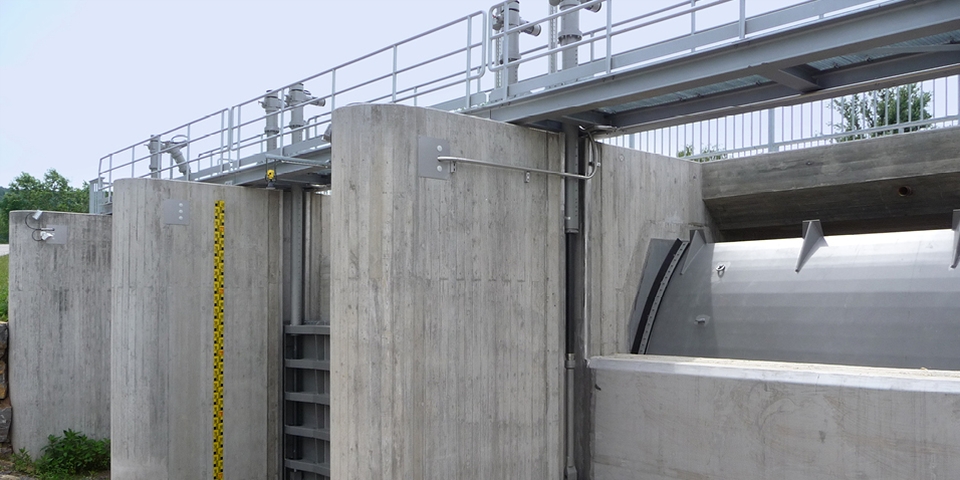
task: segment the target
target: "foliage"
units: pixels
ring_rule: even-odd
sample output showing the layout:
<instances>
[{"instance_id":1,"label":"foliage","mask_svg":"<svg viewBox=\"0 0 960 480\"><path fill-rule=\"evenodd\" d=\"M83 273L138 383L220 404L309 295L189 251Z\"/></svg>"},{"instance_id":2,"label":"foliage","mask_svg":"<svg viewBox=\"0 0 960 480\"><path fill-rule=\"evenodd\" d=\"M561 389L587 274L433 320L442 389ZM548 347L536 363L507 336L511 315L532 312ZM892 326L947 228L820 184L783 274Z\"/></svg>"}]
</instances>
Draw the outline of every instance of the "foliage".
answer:
<instances>
[{"instance_id":1,"label":"foliage","mask_svg":"<svg viewBox=\"0 0 960 480\"><path fill-rule=\"evenodd\" d=\"M0 321L7 321L8 313L8 291L9 287L8 283L9 265L9 255L0 256Z\"/></svg>"},{"instance_id":2,"label":"foliage","mask_svg":"<svg viewBox=\"0 0 960 480\"><path fill-rule=\"evenodd\" d=\"M7 191L0 199L0 243L9 243L9 212L15 210L36 210L68 212L87 212L88 206L88 191L86 183L80 188L71 187L68 180L52 168L46 172L42 180L38 179L27 173L22 173L11 182Z\"/></svg>"},{"instance_id":3,"label":"foliage","mask_svg":"<svg viewBox=\"0 0 960 480\"><path fill-rule=\"evenodd\" d=\"M677 153L677 157L682 158L695 156L693 145L689 144ZM719 154L715 155L709 155L705 157L700 157L692 160L703 163L714 160L726 159L727 158L726 154ZM713 145L715 146L708 146L701 149L700 155L705 155L716 152L721 150L719 146Z\"/></svg>"},{"instance_id":4,"label":"foliage","mask_svg":"<svg viewBox=\"0 0 960 480\"><path fill-rule=\"evenodd\" d=\"M21 448L19 452L12 455L12 459L13 467L16 471L21 472L29 473L33 471L34 465L32 460L25 448Z\"/></svg>"},{"instance_id":5,"label":"foliage","mask_svg":"<svg viewBox=\"0 0 960 480\"><path fill-rule=\"evenodd\" d=\"M24 449L13 455L14 468L18 471L25 473L32 473L42 479L67 479L77 475L109 469L110 465L110 445L109 440L94 440L72 430L65 430L63 437L52 435L48 437L49 444L43 448L42 455L35 461L31 460L29 453Z\"/></svg>"},{"instance_id":6,"label":"foliage","mask_svg":"<svg viewBox=\"0 0 960 480\"><path fill-rule=\"evenodd\" d=\"M888 88L833 100L832 107L841 114L841 123L831 125L838 132L849 132L919 121L933 117L928 109L932 93L922 91L919 84L909 84L897 87ZM895 128L864 134L857 134L841 137L838 141L847 141L892 134L916 131L930 126L921 124L907 127Z\"/></svg>"}]
</instances>

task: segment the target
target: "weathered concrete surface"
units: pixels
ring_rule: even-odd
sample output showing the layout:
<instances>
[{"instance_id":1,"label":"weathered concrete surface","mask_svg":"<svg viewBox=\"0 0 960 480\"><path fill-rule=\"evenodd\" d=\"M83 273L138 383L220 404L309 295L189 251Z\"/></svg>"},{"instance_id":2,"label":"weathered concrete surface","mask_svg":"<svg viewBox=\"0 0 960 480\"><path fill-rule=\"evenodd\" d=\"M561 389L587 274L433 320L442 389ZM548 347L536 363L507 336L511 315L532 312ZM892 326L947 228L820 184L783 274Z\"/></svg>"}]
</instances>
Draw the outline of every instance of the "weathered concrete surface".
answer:
<instances>
[{"instance_id":1,"label":"weathered concrete surface","mask_svg":"<svg viewBox=\"0 0 960 480\"><path fill-rule=\"evenodd\" d=\"M331 264L330 248L331 228L330 208L331 196L311 193L307 196L305 208L305 231L306 239L304 249L304 323L330 324Z\"/></svg>"},{"instance_id":2,"label":"weathered concrete surface","mask_svg":"<svg viewBox=\"0 0 960 480\"><path fill-rule=\"evenodd\" d=\"M10 213L9 328L9 373L11 401L15 411L12 435L14 451L24 448L37 456L51 434L61 435L64 430L72 429L93 438L110 437L110 375L111 217L68 213L44 212L38 225L31 217L29 227L24 220L35 212L16 211ZM39 242L32 239L33 227L60 225L54 235L66 243Z\"/></svg>"},{"instance_id":3,"label":"weathered concrete surface","mask_svg":"<svg viewBox=\"0 0 960 480\"><path fill-rule=\"evenodd\" d=\"M552 134L439 111L396 105L360 105L341 108L334 113L332 227L332 477L339 480L394 478L439 479L556 479L562 476L561 380L562 376L562 254L561 180L534 174L527 184L522 173L461 164L448 181L417 177L418 134L449 140L452 155L559 171L561 163L560 139Z\"/></svg>"},{"instance_id":4,"label":"weathered concrete surface","mask_svg":"<svg viewBox=\"0 0 960 480\"><path fill-rule=\"evenodd\" d=\"M589 193L587 209L588 228L587 294L587 311L589 344L588 355L605 355L627 352L633 336L626 327L634 304L650 240L654 238L688 238L690 229L704 228L709 238L711 222L701 198L702 164L603 144L601 171L587 186Z\"/></svg>"},{"instance_id":5,"label":"weathered concrete surface","mask_svg":"<svg viewBox=\"0 0 960 480\"><path fill-rule=\"evenodd\" d=\"M959 372L888 369L692 358L624 355L590 359L595 376L595 420L594 480L631 479L832 479L849 478L892 479L960 479L960 377Z\"/></svg>"},{"instance_id":6,"label":"weathered concrete surface","mask_svg":"<svg viewBox=\"0 0 960 480\"><path fill-rule=\"evenodd\" d=\"M213 446L213 306L214 202L225 200L224 415L224 478L278 478L279 440L280 283L279 192L164 180L131 179L117 181L114 194L113 277L114 292L111 355L111 435L112 477L119 479L165 479L212 478ZM186 206L185 224L168 224L163 214L163 201L174 200Z\"/></svg>"},{"instance_id":7,"label":"weathered concrete surface","mask_svg":"<svg viewBox=\"0 0 960 480\"><path fill-rule=\"evenodd\" d=\"M726 240L739 240L799 236L802 220L821 219L826 235L852 234L887 231L950 228L951 210L960 207L960 128L944 128L832 145L707 163L703 165L703 199ZM900 196L900 187L909 187L913 194Z\"/></svg>"}]
</instances>

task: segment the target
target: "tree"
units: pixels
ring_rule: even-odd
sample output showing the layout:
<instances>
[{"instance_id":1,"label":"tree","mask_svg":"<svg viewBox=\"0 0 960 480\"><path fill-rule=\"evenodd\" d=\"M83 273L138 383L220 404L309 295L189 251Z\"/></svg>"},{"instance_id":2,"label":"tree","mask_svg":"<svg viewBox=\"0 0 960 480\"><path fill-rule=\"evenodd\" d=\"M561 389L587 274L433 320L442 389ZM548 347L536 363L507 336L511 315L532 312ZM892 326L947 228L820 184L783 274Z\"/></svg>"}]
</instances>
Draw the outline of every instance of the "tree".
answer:
<instances>
[{"instance_id":1,"label":"tree","mask_svg":"<svg viewBox=\"0 0 960 480\"><path fill-rule=\"evenodd\" d=\"M888 88L833 100L832 107L841 114L841 123L832 125L838 132L855 132L866 129L916 122L933 117L927 110L932 97L930 92L923 92L918 84L909 84L897 87ZM865 134L856 134L837 138L840 142L914 131L929 128L929 124L915 124L910 126L886 129Z\"/></svg>"},{"instance_id":2,"label":"tree","mask_svg":"<svg viewBox=\"0 0 960 480\"><path fill-rule=\"evenodd\" d=\"M22 173L11 182L5 194L0 199L0 243L9 243L9 212L16 210L36 210L85 213L88 209L88 191L86 181L82 187L77 188L71 187L68 180L61 175L56 170L52 169L46 172L42 180L38 179L27 173Z\"/></svg>"},{"instance_id":3,"label":"tree","mask_svg":"<svg viewBox=\"0 0 960 480\"><path fill-rule=\"evenodd\" d=\"M728 158L726 154L707 155L711 153L718 152L722 149L715 145L711 146L709 145L702 148L700 154L692 160L702 163L714 160L719 160ZM684 148L677 153L677 157L682 158L695 156L693 145L687 143Z\"/></svg>"}]
</instances>

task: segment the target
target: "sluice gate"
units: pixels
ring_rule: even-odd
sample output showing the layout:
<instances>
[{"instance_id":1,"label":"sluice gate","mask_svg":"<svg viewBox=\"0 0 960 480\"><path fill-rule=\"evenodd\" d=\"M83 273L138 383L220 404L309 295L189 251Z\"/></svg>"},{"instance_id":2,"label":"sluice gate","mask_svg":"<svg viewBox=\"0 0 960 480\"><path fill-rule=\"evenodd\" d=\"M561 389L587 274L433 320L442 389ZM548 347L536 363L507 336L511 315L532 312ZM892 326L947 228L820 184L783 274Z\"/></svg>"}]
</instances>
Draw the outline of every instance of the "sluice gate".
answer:
<instances>
[{"instance_id":1,"label":"sluice gate","mask_svg":"<svg viewBox=\"0 0 960 480\"><path fill-rule=\"evenodd\" d=\"M702 232L695 232L689 241L670 244L661 259L653 248L643 277L648 280L639 294L631 323L636 331L633 353L886 367L960 370L957 342L960 337L960 271L956 270L960 236L960 209L954 212L954 229L857 235L823 236L819 222L806 222L804 238L720 243L704 243Z\"/></svg>"}]
</instances>

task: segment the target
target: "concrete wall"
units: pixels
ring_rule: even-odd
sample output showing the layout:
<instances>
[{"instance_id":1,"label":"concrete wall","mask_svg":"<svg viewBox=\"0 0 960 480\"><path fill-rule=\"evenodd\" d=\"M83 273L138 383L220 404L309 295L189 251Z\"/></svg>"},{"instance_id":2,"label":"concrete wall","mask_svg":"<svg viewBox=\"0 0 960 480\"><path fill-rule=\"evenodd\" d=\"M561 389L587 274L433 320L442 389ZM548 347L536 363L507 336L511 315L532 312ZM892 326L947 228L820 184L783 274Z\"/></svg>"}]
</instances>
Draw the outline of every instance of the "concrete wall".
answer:
<instances>
[{"instance_id":1,"label":"concrete wall","mask_svg":"<svg viewBox=\"0 0 960 480\"><path fill-rule=\"evenodd\" d=\"M560 138L552 134L439 111L396 105L357 105L338 109L334 115L332 223L332 450L333 479L415 478L420 479L560 479L562 464L561 386L562 364L562 253L561 180L535 175L525 184L524 173L461 165L448 181L417 177L418 134L449 140L452 155L558 170L561 164Z\"/></svg>"},{"instance_id":2,"label":"concrete wall","mask_svg":"<svg viewBox=\"0 0 960 480\"><path fill-rule=\"evenodd\" d=\"M33 230L23 220L34 212L10 212L9 317L9 371L10 395L14 410L12 441L15 452L24 447L35 457L47 443L47 436L71 429L93 438L110 437L110 369L111 217L66 213L44 212L39 222L29 218L30 226L57 226L53 241L39 242L32 239Z\"/></svg>"},{"instance_id":3,"label":"concrete wall","mask_svg":"<svg viewBox=\"0 0 960 480\"><path fill-rule=\"evenodd\" d=\"M952 210L960 207L960 127L933 129L906 134L882 136L878 138L707 163L703 165L703 198L717 226L728 240L741 240L796 237L800 235L802 220L820 219L826 235L833 235L950 228ZM910 187L910 195L900 195L901 187Z\"/></svg>"},{"instance_id":4,"label":"concrete wall","mask_svg":"<svg viewBox=\"0 0 960 480\"><path fill-rule=\"evenodd\" d=\"M279 376L281 316L280 305L280 193L275 191L161 180L132 179L117 181L114 194L113 277L114 294L111 345L111 401L112 477L119 479L163 479L212 478L213 451L213 301L214 201L225 200L225 279L224 478L277 478L279 469ZM164 214L169 200L186 205L183 221Z\"/></svg>"},{"instance_id":5,"label":"concrete wall","mask_svg":"<svg viewBox=\"0 0 960 480\"><path fill-rule=\"evenodd\" d=\"M331 238L331 196L311 193L306 195L305 210L305 231L306 239L304 247L304 277L303 314L305 323L311 323L330 324L331 264L330 242Z\"/></svg>"},{"instance_id":6,"label":"concrete wall","mask_svg":"<svg viewBox=\"0 0 960 480\"><path fill-rule=\"evenodd\" d=\"M586 305L589 343L588 356L628 352L634 333L627 330L627 326L636 296L650 240L656 238L669 239L688 238L690 229L710 227L709 215L701 200L701 164L604 144L602 151L602 167L597 177L588 184L587 227L587 301Z\"/></svg>"},{"instance_id":7,"label":"concrete wall","mask_svg":"<svg viewBox=\"0 0 960 480\"><path fill-rule=\"evenodd\" d=\"M960 372L885 369L657 356L591 358L595 386L594 480L629 479L840 479L943 479L960 477Z\"/></svg>"}]
</instances>

